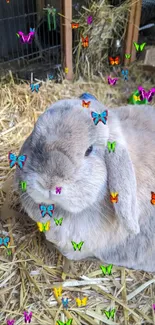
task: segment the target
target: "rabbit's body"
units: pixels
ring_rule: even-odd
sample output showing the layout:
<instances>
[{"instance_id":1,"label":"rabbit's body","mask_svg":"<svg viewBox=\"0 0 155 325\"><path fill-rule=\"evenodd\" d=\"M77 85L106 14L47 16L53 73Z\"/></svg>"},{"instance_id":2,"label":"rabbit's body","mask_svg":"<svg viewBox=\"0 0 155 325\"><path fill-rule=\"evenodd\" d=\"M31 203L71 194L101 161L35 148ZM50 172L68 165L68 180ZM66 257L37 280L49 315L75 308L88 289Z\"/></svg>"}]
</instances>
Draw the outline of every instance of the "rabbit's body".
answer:
<instances>
[{"instance_id":1,"label":"rabbit's body","mask_svg":"<svg viewBox=\"0 0 155 325\"><path fill-rule=\"evenodd\" d=\"M21 196L22 204L28 214L33 220L42 222L51 221L51 229L45 233L47 240L52 241L67 259L79 260L89 257L95 257L100 259L104 262L136 269L142 269L146 271L155 271L155 205L151 205L151 192L155 192L155 141L155 109L149 106L129 106L108 111L108 117L106 125L100 122L95 126L91 117L91 111L100 112L104 111L104 106L99 102L92 100L89 109L83 108L79 99L60 101L55 104L40 117L34 130L22 147L20 154L26 154L28 158L22 170L16 169L16 181L27 180L27 193ZM46 216L42 219L39 207L41 203L48 205L54 203L55 207L53 218ZM112 204L110 200L110 192L118 192L119 197L118 203ZM108 152L107 141L116 141L115 152ZM78 243L84 241L81 251L74 251L71 241ZM92 143L95 147L90 155L85 157L85 152ZM56 226L53 219L63 217L62 226ZM55 186L62 186L62 194L55 194ZM49 189L52 190L49 198Z\"/></svg>"}]
</instances>

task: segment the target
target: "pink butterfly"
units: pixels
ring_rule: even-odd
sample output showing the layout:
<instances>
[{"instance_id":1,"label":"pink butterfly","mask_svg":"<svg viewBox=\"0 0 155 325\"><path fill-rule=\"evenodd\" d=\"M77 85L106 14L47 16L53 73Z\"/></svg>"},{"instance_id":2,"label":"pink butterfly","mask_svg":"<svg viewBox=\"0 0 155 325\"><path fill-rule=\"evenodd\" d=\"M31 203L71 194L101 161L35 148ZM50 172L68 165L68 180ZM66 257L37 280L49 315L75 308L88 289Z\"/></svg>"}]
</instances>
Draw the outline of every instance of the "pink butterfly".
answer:
<instances>
[{"instance_id":1,"label":"pink butterfly","mask_svg":"<svg viewBox=\"0 0 155 325\"><path fill-rule=\"evenodd\" d=\"M152 305L152 306L155 311L155 304Z\"/></svg>"},{"instance_id":2,"label":"pink butterfly","mask_svg":"<svg viewBox=\"0 0 155 325\"><path fill-rule=\"evenodd\" d=\"M18 36L19 34L20 38L21 43L26 43L31 44L33 39L35 35L35 29L30 29L30 30L29 34L25 35L22 31L18 31Z\"/></svg>"},{"instance_id":3,"label":"pink butterfly","mask_svg":"<svg viewBox=\"0 0 155 325\"><path fill-rule=\"evenodd\" d=\"M143 87L139 86L138 88L140 96L141 101L142 100L147 99L149 103L151 101L155 93L155 88L151 88L148 92L145 91Z\"/></svg>"},{"instance_id":4,"label":"pink butterfly","mask_svg":"<svg viewBox=\"0 0 155 325\"><path fill-rule=\"evenodd\" d=\"M62 189L62 187L56 187L56 194L60 194Z\"/></svg>"},{"instance_id":5,"label":"pink butterfly","mask_svg":"<svg viewBox=\"0 0 155 325\"><path fill-rule=\"evenodd\" d=\"M24 310L24 315L25 323L29 322L30 324L32 316L32 312L29 313L29 314L25 311Z\"/></svg>"},{"instance_id":6,"label":"pink butterfly","mask_svg":"<svg viewBox=\"0 0 155 325\"><path fill-rule=\"evenodd\" d=\"M114 78L112 79L109 75L108 80L108 84L111 85L115 85L118 79L119 78Z\"/></svg>"},{"instance_id":7,"label":"pink butterfly","mask_svg":"<svg viewBox=\"0 0 155 325\"><path fill-rule=\"evenodd\" d=\"M7 320L7 325L14 325L15 320L13 319L11 320Z\"/></svg>"}]
</instances>

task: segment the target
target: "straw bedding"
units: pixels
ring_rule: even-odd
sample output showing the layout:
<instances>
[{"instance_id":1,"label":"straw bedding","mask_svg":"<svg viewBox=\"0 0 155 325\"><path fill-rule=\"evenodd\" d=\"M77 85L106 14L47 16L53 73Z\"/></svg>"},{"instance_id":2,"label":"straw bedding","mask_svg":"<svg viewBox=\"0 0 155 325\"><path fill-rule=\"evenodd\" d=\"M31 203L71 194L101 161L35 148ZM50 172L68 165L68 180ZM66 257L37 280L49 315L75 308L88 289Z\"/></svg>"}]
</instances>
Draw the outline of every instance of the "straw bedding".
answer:
<instances>
[{"instance_id":1,"label":"straw bedding","mask_svg":"<svg viewBox=\"0 0 155 325\"><path fill-rule=\"evenodd\" d=\"M0 171L1 188L0 193L0 201L2 208L0 222L1 237L8 235L11 237L12 256L8 256L5 249L0 248L0 325L6 324L7 319L15 319L15 324L20 324L24 322L23 311L32 311L32 324L55 325L57 320L73 319L72 324L93 324L120 324L124 325L137 324L155 324L155 318L152 304L154 303L155 277L151 274L139 271L130 270L113 266L112 275L103 275L100 269L100 261L90 261L74 262L69 270L63 273L63 260L61 255L53 248L49 250L43 236L37 229L35 224L25 216L21 209L17 195L10 184L9 178L15 171L10 169L7 158L9 150L17 154L23 142L30 133L38 116L52 103L60 99L78 96L84 91L92 93L108 107L127 103L128 96L141 84L148 90L154 85L153 80L137 67L133 66L129 70L129 76L133 76L126 83L121 80L114 87L107 84L106 75L94 83L86 83L82 79L74 83L65 81L61 84L56 84L52 81L48 81L42 84L38 93L32 93L28 84L21 82L17 86L11 76L9 83L1 82L0 103L0 127L1 131L0 150L1 154ZM69 310L64 310L60 297L56 297L53 293L53 288L62 286L62 297L69 297ZM76 307L75 297L80 297L88 296L88 302L86 307ZM103 311L111 309L116 308L114 321L106 317Z\"/></svg>"}]
</instances>

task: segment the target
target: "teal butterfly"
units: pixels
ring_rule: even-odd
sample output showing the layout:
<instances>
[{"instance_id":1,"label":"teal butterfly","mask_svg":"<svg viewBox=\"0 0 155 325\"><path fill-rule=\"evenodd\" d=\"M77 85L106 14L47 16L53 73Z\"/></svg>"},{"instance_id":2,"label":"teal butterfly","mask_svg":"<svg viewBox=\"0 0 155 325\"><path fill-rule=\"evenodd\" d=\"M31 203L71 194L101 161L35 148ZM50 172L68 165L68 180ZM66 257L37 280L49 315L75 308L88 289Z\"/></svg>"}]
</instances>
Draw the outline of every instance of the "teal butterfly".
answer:
<instances>
[{"instance_id":1,"label":"teal butterfly","mask_svg":"<svg viewBox=\"0 0 155 325\"><path fill-rule=\"evenodd\" d=\"M58 320L57 323L59 325L71 325L72 324L72 320L74 319L69 319L65 322L63 322Z\"/></svg>"},{"instance_id":2,"label":"teal butterfly","mask_svg":"<svg viewBox=\"0 0 155 325\"><path fill-rule=\"evenodd\" d=\"M54 218L55 223L58 227L59 224L61 227L63 219L63 218L58 219Z\"/></svg>"},{"instance_id":3,"label":"teal butterfly","mask_svg":"<svg viewBox=\"0 0 155 325\"><path fill-rule=\"evenodd\" d=\"M115 311L117 310L113 309L109 311L104 310L104 312L108 319L113 318L114 320Z\"/></svg>"},{"instance_id":4,"label":"teal butterfly","mask_svg":"<svg viewBox=\"0 0 155 325\"><path fill-rule=\"evenodd\" d=\"M72 241L71 242L73 246L74 251L76 251L78 249L80 252L81 250L81 249L84 243L84 241L82 241L77 244L76 242Z\"/></svg>"},{"instance_id":5,"label":"teal butterfly","mask_svg":"<svg viewBox=\"0 0 155 325\"><path fill-rule=\"evenodd\" d=\"M141 44L139 44L135 42L133 42L133 43L135 47L136 51L138 51L142 52L144 49L146 45L146 42L145 42Z\"/></svg>"},{"instance_id":6,"label":"teal butterfly","mask_svg":"<svg viewBox=\"0 0 155 325\"><path fill-rule=\"evenodd\" d=\"M107 145L109 153L112 151L113 153L115 151L116 143L117 142L109 142L108 140Z\"/></svg>"},{"instance_id":7,"label":"teal butterfly","mask_svg":"<svg viewBox=\"0 0 155 325\"><path fill-rule=\"evenodd\" d=\"M8 245L10 242L10 238L11 237L7 236L4 238L0 237L0 246L3 246L8 247Z\"/></svg>"},{"instance_id":8,"label":"teal butterfly","mask_svg":"<svg viewBox=\"0 0 155 325\"><path fill-rule=\"evenodd\" d=\"M109 276L110 274L111 276L111 272L112 270L113 264L111 264L106 267L103 265L100 266L101 269L104 275L106 275L107 272Z\"/></svg>"}]
</instances>

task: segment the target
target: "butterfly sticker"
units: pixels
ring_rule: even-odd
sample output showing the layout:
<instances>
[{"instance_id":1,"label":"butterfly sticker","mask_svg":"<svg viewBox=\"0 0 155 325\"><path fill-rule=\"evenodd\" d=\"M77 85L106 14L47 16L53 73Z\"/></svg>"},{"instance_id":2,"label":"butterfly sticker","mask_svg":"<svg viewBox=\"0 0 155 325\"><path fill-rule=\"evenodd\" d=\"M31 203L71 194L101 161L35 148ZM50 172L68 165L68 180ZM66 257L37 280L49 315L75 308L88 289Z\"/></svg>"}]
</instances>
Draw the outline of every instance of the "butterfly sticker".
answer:
<instances>
[{"instance_id":1,"label":"butterfly sticker","mask_svg":"<svg viewBox=\"0 0 155 325\"><path fill-rule=\"evenodd\" d=\"M30 323L31 321L32 316L32 312L29 313L29 314L25 311L24 310L24 315L25 323Z\"/></svg>"},{"instance_id":2,"label":"butterfly sticker","mask_svg":"<svg viewBox=\"0 0 155 325\"><path fill-rule=\"evenodd\" d=\"M49 230L50 228L50 221L48 221L45 223L37 222L37 225L40 232L44 232Z\"/></svg>"},{"instance_id":3,"label":"butterfly sticker","mask_svg":"<svg viewBox=\"0 0 155 325\"><path fill-rule=\"evenodd\" d=\"M153 304L152 307L155 311L155 304Z\"/></svg>"},{"instance_id":4,"label":"butterfly sticker","mask_svg":"<svg viewBox=\"0 0 155 325\"><path fill-rule=\"evenodd\" d=\"M89 297L84 297L83 299L77 298L75 298L76 303L78 307L85 306L86 306L88 298Z\"/></svg>"},{"instance_id":5,"label":"butterfly sticker","mask_svg":"<svg viewBox=\"0 0 155 325\"><path fill-rule=\"evenodd\" d=\"M82 106L86 108L89 108L91 101L86 102L85 100L82 100Z\"/></svg>"},{"instance_id":6,"label":"butterfly sticker","mask_svg":"<svg viewBox=\"0 0 155 325\"><path fill-rule=\"evenodd\" d=\"M18 34L20 38L21 43L22 43L26 44L24 43L31 44L33 39L35 35L35 28L34 30L29 32L29 34L25 35L22 31L18 31Z\"/></svg>"},{"instance_id":7,"label":"butterfly sticker","mask_svg":"<svg viewBox=\"0 0 155 325\"><path fill-rule=\"evenodd\" d=\"M82 42L82 46L84 47L88 47L89 43L89 39L87 35L85 39L81 34Z\"/></svg>"},{"instance_id":8,"label":"butterfly sticker","mask_svg":"<svg viewBox=\"0 0 155 325\"><path fill-rule=\"evenodd\" d=\"M147 100L149 103L152 99L155 93L155 88L150 88L152 89L147 92L145 91L143 87L139 86L138 88L140 96L141 101L142 100L147 99Z\"/></svg>"},{"instance_id":9,"label":"butterfly sticker","mask_svg":"<svg viewBox=\"0 0 155 325\"><path fill-rule=\"evenodd\" d=\"M68 74L69 69L67 68L69 67L65 67L65 74Z\"/></svg>"},{"instance_id":10,"label":"butterfly sticker","mask_svg":"<svg viewBox=\"0 0 155 325\"><path fill-rule=\"evenodd\" d=\"M87 19L87 23L88 25L92 24L93 18L92 16L88 16Z\"/></svg>"},{"instance_id":11,"label":"butterfly sticker","mask_svg":"<svg viewBox=\"0 0 155 325\"><path fill-rule=\"evenodd\" d=\"M54 218L55 223L58 227L59 224L61 227L63 219L63 218L58 219Z\"/></svg>"},{"instance_id":12,"label":"butterfly sticker","mask_svg":"<svg viewBox=\"0 0 155 325\"><path fill-rule=\"evenodd\" d=\"M131 54L125 54L125 58L128 59L132 58L131 57Z\"/></svg>"},{"instance_id":13,"label":"butterfly sticker","mask_svg":"<svg viewBox=\"0 0 155 325\"><path fill-rule=\"evenodd\" d=\"M118 78L114 78L112 79L109 75L108 80L108 84L111 85L115 85L118 80Z\"/></svg>"},{"instance_id":14,"label":"butterfly sticker","mask_svg":"<svg viewBox=\"0 0 155 325\"><path fill-rule=\"evenodd\" d=\"M140 101L141 99L140 98L140 94L139 96L133 95L134 102L135 101Z\"/></svg>"},{"instance_id":15,"label":"butterfly sticker","mask_svg":"<svg viewBox=\"0 0 155 325\"><path fill-rule=\"evenodd\" d=\"M74 250L75 252L78 248L79 251L81 251L81 249L84 243L84 241L82 241L77 244L76 242L72 241L71 242Z\"/></svg>"},{"instance_id":16,"label":"butterfly sticker","mask_svg":"<svg viewBox=\"0 0 155 325\"><path fill-rule=\"evenodd\" d=\"M30 87L32 92L35 91L38 93L39 92L40 84L35 84L37 85L31 84L30 83Z\"/></svg>"},{"instance_id":17,"label":"butterfly sticker","mask_svg":"<svg viewBox=\"0 0 155 325\"><path fill-rule=\"evenodd\" d=\"M51 80L55 77L52 75L48 75L48 79Z\"/></svg>"},{"instance_id":18,"label":"butterfly sticker","mask_svg":"<svg viewBox=\"0 0 155 325\"><path fill-rule=\"evenodd\" d=\"M27 188L27 182L25 181L20 181L20 183L19 183L21 187L23 193L24 192L25 192Z\"/></svg>"},{"instance_id":19,"label":"butterfly sticker","mask_svg":"<svg viewBox=\"0 0 155 325\"><path fill-rule=\"evenodd\" d=\"M109 153L112 151L113 152L115 152L116 142L109 142L108 140L107 145Z\"/></svg>"},{"instance_id":20,"label":"butterfly sticker","mask_svg":"<svg viewBox=\"0 0 155 325\"><path fill-rule=\"evenodd\" d=\"M53 216L54 208L54 204L49 205L47 206L40 204L39 207L42 217L46 217L45 216L47 213L51 218Z\"/></svg>"},{"instance_id":21,"label":"butterfly sticker","mask_svg":"<svg viewBox=\"0 0 155 325\"><path fill-rule=\"evenodd\" d=\"M134 45L137 52L140 51L138 52L142 52L144 49L146 45L146 43L145 42L141 44L139 44L135 42L133 42Z\"/></svg>"},{"instance_id":22,"label":"butterfly sticker","mask_svg":"<svg viewBox=\"0 0 155 325\"><path fill-rule=\"evenodd\" d=\"M128 70L126 69L127 70L122 70L121 72L123 76L124 81L125 80L128 80Z\"/></svg>"},{"instance_id":23,"label":"butterfly sticker","mask_svg":"<svg viewBox=\"0 0 155 325\"><path fill-rule=\"evenodd\" d=\"M35 28L30 28L30 32L35 33Z\"/></svg>"},{"instance_id":24,"label":"butterfly sticker","mask_svg":"<svg viewBox=\"0 0 155 325\"><path fill-rule=\"evenodd\" d=\"M9 152L8 156L10 167L11 168L15 166L16 165L21 169L22 169L26 161L27 157L26 155L17 156L14 154L10 152Z\"/></svg>"},{"instance_id":25,"label":"butterfly sticker","mask_svg":"<svg viewBox=\"0 0 155 325\"><path fill-rule=\"evenodd\" d=\"M95 112L91 112L91 116L93 119L95 125L97 125L99 122L100 121L104 124L106 124L108 113L108 111L106 110L104 111L100 114Z\"/></svg>"},{"instance_id":26,"label":"butterfly sticker","mask_svg":"<svg viewBox=\"0 0 155 325\"><path fill-rule=\"evenodd\" d=\"M116 192L111 192L110 195L110 199L111 203L118 203L118 193Z\"/></svg>"},{"instance_id":27,"label":"butterfly sticker","mask_svg":"<svg viewBox=\"0 0 155 325\"><path fill-rule=\"evenodd\" d=\"M106 316L108 319L113 318L114 320L115 312L117 310L113 309L109 311L104 310L104 312Z\"/></svg>"},{"instance_id":28,"label":"butterfly sticker","mask_svg":"<svg viewBox=\"0 0 155 325\"><path fill-rule=\"evenodd\" d=\"M61 194L62 187L56 187L56 194Z\"/></svg>"},{"instance_id":29,"label":"butterfly sticker","mask_svg":"<svg viewBox=\"0 0 155 325\"><path fill-rule=\"evenodd\" d=\"M62 295L62 287L58 287L60 288L54 288L54 290L53 290L56 297L58 297Z\"/></svg>"},{"instance_id":30,"label":"butterfly sticker","mask_svg":"<svg viewBox=\"0 0 155 325\"><path fill-rule=\"evenodd\" d=\"M57 320L57 324L60 325L71 325L73 320L74 319L69 319L65 322L64 322Z\"/></svg>"},{"instance_id":31,"label":"butterfly sticker","mask_svg":"<svg viewBox=\"0 0 155 325\"><path fill-rule=\"evenodd\" d=\"M76 29L79 28L79 23L75 23L73 22L71 23L72 29Z\"/></svg>"},{"instance_id":32,"label":"butterfly sticker","mask_svg":"<svg viewBox=\"0 0 155 325\"><path fill-rule=\"evenodd\" d=\"M154 205L155 205L155 193L153 192L151 192L151 204Z\"/></svg>"},{"instance_id":33,"label":"butterfly sticker","mask_svg":"<svg viewBox=\"0 0 155 325\"><path fill-rule=\"evenodd\" d=\"M4 238L0 237L0 246L3 246L8 247L8 246L10 242L10 238L11 237L7 236Z\"/></svg>"},{"instance_id":34,"label":"butterfly sticker","mask_svg":"<svg viewBox=\"0 0 155 325\"><path fill-rule=\"evenodd\" d=\"M109 64L113 66L114 65L119 65L120 63L120 56L115 56L117 57L109 57Z\"/></svg>"},{"instance_id":35,"label":"butterfly sticker","mask_svg":"<svg viewBox=\"0 0 155 325\"><path fill-rule=\"evenodd\" d=\"M10 320L7 320L7 325L14 325L15 321L14 319Z\"/></svg>"},{"instance_id":36,"label":"butterfly sticker","mask_svg":"<svg viewBox=\"0 0 155 325\"><path fill-rule=\"evenodd\" d=\"M62 298L62 303L64 308L68 309L68 298Z\"/></svg>"},{"instance_id":37,"label":"butterfly sticker","mask_svg":"<svg viewBox=\"0 0 155 325\"><path fill-rule=\"evenodd\" d=\"M107 275L111 275L111 271L112 271L113 264L108 265L106 268L104 265L100 265L100 267L104 275L109 274Z\"/></svg>"}]
</instances>

